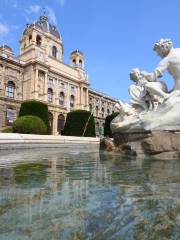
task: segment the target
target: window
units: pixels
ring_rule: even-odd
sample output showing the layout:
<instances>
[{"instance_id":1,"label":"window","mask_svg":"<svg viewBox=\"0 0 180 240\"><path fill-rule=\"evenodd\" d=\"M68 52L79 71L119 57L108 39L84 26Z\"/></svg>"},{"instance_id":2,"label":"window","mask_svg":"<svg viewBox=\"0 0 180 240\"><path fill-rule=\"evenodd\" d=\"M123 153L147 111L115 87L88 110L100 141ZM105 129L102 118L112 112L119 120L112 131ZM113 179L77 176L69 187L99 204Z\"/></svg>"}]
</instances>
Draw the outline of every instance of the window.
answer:
<instances>
[{"instance_id":1,"label":"window","mask_svg":"<svg viewBox=\"0 0 180 240\"><path fill-rule=\"evenodd\" d=\"M38 34L36 37L36 45L40 47L42 42L41 38Z\"/></svg>"},{"instance_id":2,"label":"window","mask_svg":"<svg viewBox=\"0 0 180 240\"><path fill-rule=\"evenodd\" d=\"M50 88L48 88L48 102L53 102L53 90Z\"/></svg>"},{"instance_id":3,"label":"window","mask_svg":"<svg viewBox=\"0 0 180 240\"><path fill-rule=\"evenodd\" d=\"M12 125L13 123L16 119L16 110L11 108L7 108L6 117L7 126L8 125Z\"/></svg>"},{"instance_id":4,"label":"window","mask_svg":"<svg viewBox=\"0 0 180 240\"><path fill-rule=\"evenodd\" d=\"M99 110L97 105L95 111L96 112L96 116L100 115L99 114Z\"/></svg>"},{"instance_id":5,"label":"window","mask_svg":"<svg viewBox=\"0 0 180 240\"><path fill-rule=\"evenodd\" d=\"M14 82L10 81L9 81L6 87L6 95L7 97L14 98L15 92L15 86Z\"/></svg>"},{"instance_id":6,"label":"window","mask_svg":"<svg viewBox=\"0 0 180 240\"><path fill-rule=\"evenodd\" d=\"M82 60L79 60L79 67L82 68Z\"/></svg>"},{"instance_id":7,"label":"window","mask_svg":"<svg viewBox=\"0 0 180 240\"><path fill-rule=\"evenodd\" d=\"M55 59L57 56L57 49L54 45L52 48L52 55Z\"/></svg>"},{"instance_id":8,"label":"window","mask_svg":"<svg viewBox=\"0 0 180 240\"><path fill-rule=\"evenodd\" d=\"M65 100L64 92L60 92L59 99L59 104L63 106L64 104L64 98Z\"/></svg>"},{"instance_id":9,"label":"window","mask_svg":"<svg viewBox=\"0 0 180 240\"><path fill-rule=\"evenodd\" d=\"M60 114L58 117L58 122L57 126L58 124L58 129L57 129L59 133L60 134L61 134L63 129L64 129L64 126L65 118L63 114Z\"/></svg>"},{"instance_id":10,"label":"window","mask_svg":"<svg viewBox=\"0 0 180 240\"><path fill-rule=\"evenodd\" d=\"M74 95L71 95L70 98L70 108L74 108L75 106L75 99Z\"/></svg>"},{"instance_id":11,"label":"window","mask_svg":"<svg viewBox=\"0 0 180 240\"><path fill-rule=\"evenodd\" d=\"M29 35L29 44L30 44L32 39L32 35Z\"/></svg>"},{"instance_id":12,"label":"window","mask_svg":"<svg viewBox=\"0 0 180 240\"><path fill-rule=\"evenodd\" d=\"M108 108L107 110L107 114L109 115L110 114L110 110Z\"/></svg>"},{"instance_id":13,"label":"window","mask_svg":"<svg viewBox=\"0 0 180 240\"><path fill-rule=\"evenodd\" d=\"M74 67L76 67L76 59L73 59L72 62Z\"/></svg>"},{"instance_id":14,"label":"window","mask_svg":"<svg viewBox=\"0 0 180 240\"><path fill-rule=\"evenodd\" d=\"M48 79L48 84L53 85L53 79L51 78Z\"/></svg>"},{"instance_id":15,"label":"window","mask_svg":"<svg viewBox=\"0 0 180 240\"><path fill-rule=\"evenodd\" d=\"M102 118L104 118L104 108L102 108L101 111L102 114Z\"/></svg>"}]
</instances>

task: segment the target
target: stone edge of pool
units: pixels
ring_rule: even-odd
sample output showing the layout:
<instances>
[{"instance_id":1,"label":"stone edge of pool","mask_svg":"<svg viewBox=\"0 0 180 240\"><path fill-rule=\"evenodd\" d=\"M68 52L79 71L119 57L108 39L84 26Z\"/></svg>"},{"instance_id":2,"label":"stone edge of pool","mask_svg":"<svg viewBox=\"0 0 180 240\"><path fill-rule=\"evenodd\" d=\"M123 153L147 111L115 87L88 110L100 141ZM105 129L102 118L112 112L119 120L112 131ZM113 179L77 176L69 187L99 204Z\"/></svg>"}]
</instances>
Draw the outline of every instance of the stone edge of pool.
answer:
<instances>
[{"instance_id":1,"label":"stone edge of pool","mask_svg":"<svg viewBox=\"0 0 180 240\"><path fill-rule=\"evenodd\" d=\"M5 133L0 133L0 150L6 150L15 149L20 148L18 149L31 148L60 148L69 147L72 145L84 146L89 147L95 147L99 148L100 138L84 137L65 136L57 135L59 136L49 135L39 135L25 134Z\"/></svg>"}]
</instances>

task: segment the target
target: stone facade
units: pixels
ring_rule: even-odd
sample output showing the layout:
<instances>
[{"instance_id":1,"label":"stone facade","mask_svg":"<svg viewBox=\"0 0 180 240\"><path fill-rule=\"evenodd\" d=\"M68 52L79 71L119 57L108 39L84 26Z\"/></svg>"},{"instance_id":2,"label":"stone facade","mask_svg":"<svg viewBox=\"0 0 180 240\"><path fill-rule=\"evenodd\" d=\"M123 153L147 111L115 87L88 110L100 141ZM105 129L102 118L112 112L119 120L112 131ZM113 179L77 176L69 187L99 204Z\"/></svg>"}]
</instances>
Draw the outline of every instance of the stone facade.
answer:
<instances>
[{"instance_id":1,"label":"stone facade","mask_svg":"<svg viewBox=\"0 0 180 240\"><path fill-rule=\"evenodd\" d=\"M89 88L89 109L92 113L95 119L96 129L97 135L99 131L98 130L104 128L105 120L106 117L116 111L117 111L115 104L118 103L118 100L111 97L103 93L97 91L93 89Z\"/></svg>"},{"instance_id":2,"label":"stone facade","mask_svg":"<svg viewBox=\"0 0 180 240\"><path fill-rule=\"evenodd\" d=\"M98 111L93 111L94 116L95 114L97 126L101 127L104 122L105 117L114 110L116 100L103 94L90 89L87 75L84 69L84 56L82 52L78 50L73 51L70 56L70 65L64 64L63 61L63 44L61 35L55 26L51 25L46 16L41 16L39 20L32 24L27 26L22 35L20 42L20 55L15 57L12 50L9 46L4 46L0 47L0 129L10 125L18 115L20 105L22 101L32 99L39 100L48 104L50 120L51 120L52 131L54 135L61 133L67 113L74 109L78 109L91 110L98 107Z\"/></svg>"}]
</instances>

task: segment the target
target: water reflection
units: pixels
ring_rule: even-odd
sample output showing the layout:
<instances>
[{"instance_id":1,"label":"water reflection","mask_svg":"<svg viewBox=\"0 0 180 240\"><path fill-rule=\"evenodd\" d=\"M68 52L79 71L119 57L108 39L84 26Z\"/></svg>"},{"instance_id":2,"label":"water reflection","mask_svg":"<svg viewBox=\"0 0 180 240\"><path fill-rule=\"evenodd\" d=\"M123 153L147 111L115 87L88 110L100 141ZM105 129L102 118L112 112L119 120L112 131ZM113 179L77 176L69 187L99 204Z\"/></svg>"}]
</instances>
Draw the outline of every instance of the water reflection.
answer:
<instances>
[{"instance_id":1,"label":"water reflection","mask_svg":"<svg viewBox=\"0 0 180 240\"><path fill-rule=\"evenodd\" d=\"M160 239L175 240L180 239L180 191L180 175L178 174L180 169L180 160L166 161L146 159L126 159L118 155L106 155L102 153L95 152L87 153L89 152L67 151L61 152L56 149L52 150L13 152L5 153L0 156L0 239L44 239L73 239L106 239L141 240L146 239L151 240Z\"/></svg>"}]
</instances>

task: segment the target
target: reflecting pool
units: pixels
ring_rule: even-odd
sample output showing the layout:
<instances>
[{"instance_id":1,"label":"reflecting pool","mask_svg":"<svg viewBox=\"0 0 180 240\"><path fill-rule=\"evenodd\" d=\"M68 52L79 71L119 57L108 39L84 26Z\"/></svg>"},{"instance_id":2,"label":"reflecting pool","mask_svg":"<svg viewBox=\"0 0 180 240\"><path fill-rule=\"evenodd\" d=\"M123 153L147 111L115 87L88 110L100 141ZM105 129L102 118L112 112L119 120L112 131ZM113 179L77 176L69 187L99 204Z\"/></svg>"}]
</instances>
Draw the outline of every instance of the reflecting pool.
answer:
<instances>
[{"instance_id":1,"label":"reflecting pool","mask_svg":"<svg viewBox=\"0 0 180 240\"><path fill-rule=\"evenodd\" d=\"M82 240L86 239L109 240L176 240L180 239L180 160L174 160L130 159L126 159L116 155L106 155L93 150L89 151L68 150L46 149L36 150L1 151L0 162L0 239L3 240L60 240Z\"/></svg>"}]
</instances>

